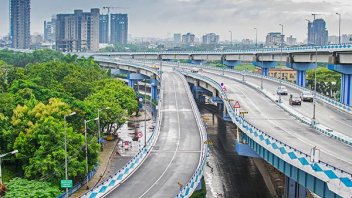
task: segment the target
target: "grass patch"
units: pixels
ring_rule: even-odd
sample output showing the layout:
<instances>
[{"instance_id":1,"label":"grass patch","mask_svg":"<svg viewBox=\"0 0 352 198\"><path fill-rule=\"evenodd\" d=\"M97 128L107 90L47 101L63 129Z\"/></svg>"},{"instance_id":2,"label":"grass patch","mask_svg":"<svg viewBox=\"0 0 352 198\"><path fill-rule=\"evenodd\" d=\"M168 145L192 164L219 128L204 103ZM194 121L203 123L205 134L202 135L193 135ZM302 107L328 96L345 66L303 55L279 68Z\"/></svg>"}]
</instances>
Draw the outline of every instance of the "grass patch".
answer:
<instances>
[{"instance_id":1,"label":"grass patch","mask_svg":"<svg viewBox=\"0 0 352 198\"><path fill-rule=\"evenodd\" d=\"M194 192L190 198L206 198L206 186L204 176L202 179L202 189L199 190Z\"/></svg>"}]
</instances>

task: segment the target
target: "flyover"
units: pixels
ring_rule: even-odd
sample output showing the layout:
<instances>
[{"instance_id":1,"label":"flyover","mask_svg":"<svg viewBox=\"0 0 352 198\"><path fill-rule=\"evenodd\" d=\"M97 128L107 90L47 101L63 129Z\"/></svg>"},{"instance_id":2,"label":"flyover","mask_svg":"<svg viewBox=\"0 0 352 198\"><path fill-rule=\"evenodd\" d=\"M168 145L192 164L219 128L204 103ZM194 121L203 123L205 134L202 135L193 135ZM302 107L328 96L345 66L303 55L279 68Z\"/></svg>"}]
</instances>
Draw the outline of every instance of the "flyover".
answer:
<instances>
[{"instance_id":1,"label":"flyover","mask_svg":"<svg viewBox=\"0 0 352 198\"><path fill-rule=\"evenodd\" d=\"M207 151L207 146L202 142L206 141L206 133L197 108L187 83L184 77L174 72L166 72L159 77L161 73L155 70L142 65L115 61L109 61L105 59L97 59L98 63L104 68L112 68L127 71L130 73L146 76L160 80L162 85L158 95L159 103L160 133L155 137L155 142L147 145L148 151L142 150L147 156L141 160L138 156L134 157L138 160L138 165L131 161L127 166L129 172L125 174L125 169L117 173L82 197L177 197L189 197L197 187L201 180L206 159Z\"/></svg>"},{"instance_id":2,"label":"flyover","mask_svg":"<svg viewBox=\"0 0 352 198\"><path fill-rule=\"evenodd\" d=\"M202 64L211 61L221 61L230 68L232 68L244 62L251 62L256 66L262 68L262 74L267 77L269 69L275 67L280 62L285 62L287 66L297 71L297 79L296 81L298 85L305 87L306 71L313 68L316 68L317 63L325 63L329 69L342 74L341 85L341 103L350 106L352 105L352 44L344 44L342 45L314 46L286 48L266 48L250 50L217 51L183 51L145 52L107 53L96 53L93 55L104 56L108 56L118 58L126 58L140 60L146 59L149 60L186 60L195 64Z\"/></svg>"},{"instance_id":3,"label":"flyover","mask_svg":"<svg viewBox=\"0 0 352 198\"><path fill-rule=\"evenodd\" d=\"M243 145L247 145L256 152L256 154L264 159L286 175L291 183L295 183L305 187L322 197L351 197L352 193L351 179L352 165L352 159L349 157L352 150L348 145L341 144L330 138L316 133L313 129L297 120L279 107L268 98L260 93L255 89L245 86L239 82L213 74L201 72L201 74L194 74L183 71L192 86L200 86L200 89L207 89L213 94L216 87L217 92L217 97L221 97L222 103L218 101L216 103L221 107L223 103L224 117L229 117L230 120L240 127L243 133L239 134L239 153L243 149ZM244 117L236 116L229 102L229 98L240 102L242 109L250 113ZM312 162L311 157L312 148L318 148L320 152L319 160ZM228 85L225 93L220 85L221 82ZM199 94L194 94L199 97Z\"/></svg>"}]
</instances>

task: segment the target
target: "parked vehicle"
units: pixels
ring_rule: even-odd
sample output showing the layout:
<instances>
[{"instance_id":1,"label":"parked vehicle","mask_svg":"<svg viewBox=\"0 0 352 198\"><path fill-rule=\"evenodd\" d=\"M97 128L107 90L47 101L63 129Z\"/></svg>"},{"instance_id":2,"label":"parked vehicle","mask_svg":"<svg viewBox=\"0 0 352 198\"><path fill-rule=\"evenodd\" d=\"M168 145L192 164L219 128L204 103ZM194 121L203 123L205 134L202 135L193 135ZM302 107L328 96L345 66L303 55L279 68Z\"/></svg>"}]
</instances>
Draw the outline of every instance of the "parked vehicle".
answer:
<instances>
[{"instance_id":1,"label":"parked vehicle","mask_svg":"<svg viewBox=\"0 0 352 198\"><path fill-rule=\"evenodd\" d=\"M310 92L309 91L305 91L301 93L301 97L302 101L307 102L305 101L309 102L313 102L314 95Z\"/></svg>"},{"instance_id":2,"label":"parked vehicle","mask_svg":"<svg viewBox=\"0 0 352 198\"><path fill-rule=\"evenodd\" d=\"M289 100L289 104L292 105L301 105L302 99L301 101L301 97L297 94L293 93L295 94L290 94Z\"/></svg>"},{"instance_id":3,"label":"parked vehicle","mask_svg":"<svg viewBox=\"0 0 352 198\"><path fill-rule=\"evenodd\" d=\"M288 92L286 86L279 86L277 90L277 94L280 95L288 95Z\"/></svg>"}]
</instances>

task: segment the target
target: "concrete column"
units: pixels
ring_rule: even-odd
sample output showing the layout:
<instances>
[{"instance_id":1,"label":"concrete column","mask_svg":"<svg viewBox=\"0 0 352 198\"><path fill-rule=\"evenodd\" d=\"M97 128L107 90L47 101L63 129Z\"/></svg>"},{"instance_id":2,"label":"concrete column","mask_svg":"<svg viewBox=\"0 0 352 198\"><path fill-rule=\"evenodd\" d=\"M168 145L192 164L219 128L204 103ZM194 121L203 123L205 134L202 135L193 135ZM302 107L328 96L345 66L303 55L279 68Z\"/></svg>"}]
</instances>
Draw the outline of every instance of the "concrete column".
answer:
<instances>
[{"instance_id":1,"label":"concrete column","mask_svg":"<svg viewBox=\"0 0 352 198\"><path fill-rule=\"evenodd\" d=\"M158 80L154 79L152 79L150 80L151 88L151 98L154 100L156 100L158 96Z\"/></svg>"},{"instance_id":2,"label":"concrete column","mask_svg":"<svg viewBox=\"0 0 352 198\"><path fill-rule=\"evenodd\" d=\"M350 64L329 64L328 67L329 69L337 72L342 74L341 79L341 83L340 102L346 105L351 106L352 104L352 65Z\"/></svg>"},{"instance_id":3,"label":"concrete column","mask_svg":"<svg viewBox=\"0 0 352 198\"><path fill-rule=\"evenodd\" d=\"M306 87L306 71L302 70L297 70L296 79L296 84L302 87Z\"/></svg>"},{"instance_id":4,"label":"concrete column","mask_svg":"<svg viewBox=\"0 0 352 198\"><path fill-rule=\"evenodd\" d=\"M349 106L351 106L352 104L352 74L342 74L341 79L341 87L340 98L340 102Z\"/></svg>"},{"instance_id":5,"label":"concrete column","mask_svg":"<svg viewBox=\"0 0 352 198\"><path fill-rule=\"evenodd\" d=\"M223 63L225 65L230 69L235 69L233 68L241 64L241 61L232 60L230 61L224 60Z\"/></svg>"},{"instance_id":6,"label":"concrete column","mask_svg":"<svg viewBox=\"0 0 352 198\"><path fill-rule=\"evenodd\" d=\"M253 61L252 64L257 67L260 67L262 71L262 75L267 76L269 75L269 69L272 68L276 67L279 64L275 61Z\"/></svg>"},{"instance_id":7,"label":"concrete column","mask_svg":"<svg viewBox=\"0 0 352 198\"><path fill-rule=\"evenodd\" d=\"M203 60L191 60L191 64L202 65L207 63L207 61Z\"/></svg>"},{"instance_id":8,"label":"concrete column","mask_svg":"<svg viewBox=\"0 0 352 198\"><path fill-rule=\"evenodd\" d=\"M292 68L293 69L297 71L296 80L296 84L300 86L305 87L306 85L306 71L309 70L316 68L316 64L315 63L311 63L307 62L308 63L287 63L287 66Z\"/></svg>"},{"instance_id":9,"label":"concrete column","mask_svg":"<svg viewBox=\"0 0 352 198\"><path fill-rule=\"evenodd\" d=\"M297 182L286 176L285 177L285 198L306 198L307 195L306 190L306 189L299 184Z\"/></svg>"}]
</instances>

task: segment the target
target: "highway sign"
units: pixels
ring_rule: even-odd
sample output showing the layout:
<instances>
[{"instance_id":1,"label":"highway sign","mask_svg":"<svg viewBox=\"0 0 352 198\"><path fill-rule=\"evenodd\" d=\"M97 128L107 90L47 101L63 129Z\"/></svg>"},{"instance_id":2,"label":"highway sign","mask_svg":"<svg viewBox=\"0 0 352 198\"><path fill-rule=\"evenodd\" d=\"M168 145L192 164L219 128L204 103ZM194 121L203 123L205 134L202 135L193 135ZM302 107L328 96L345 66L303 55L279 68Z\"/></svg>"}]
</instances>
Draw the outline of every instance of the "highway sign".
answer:
<instances>
[{"instance_id":1,"label":"highway sign","mask_svg":"<svg viewBox=\"0 0 352 198\"><path fill-rule=\"evenodd\" d=\"M236 101L233 107L235 111L235 115L238 116L240 115L240 105L238 101Z\"/></svg>"},{"instance_id":2,"label":"highway sign","mask_svg":"<svg viewBox=\"0 0 352 198\"><path fill-rule=\"evenodd\" d=\"M139 139L140 138L143 137L143 133L141 132L140 131L137 135Z\"/></svg>"},{"instance_id":3,"label":"highway sign","mask_svg":"<svg viewBox=\"0 0 352 198\"><path fill-rule=\"evenodd\" d=\"M73 186L73 181L71 180L61 180L60 185L61 183L61 188L72 188Z\"/></svg>"},{"instance_id":4,"label":"highway sign","mask_svg":"<svg viewBox=\"0 0 352 198\"><path fill-rule=\"evenodd\" d=\"M248 112L240 112L241 116L242 115L248 114Z\"/></svg>"}]
</instances>

